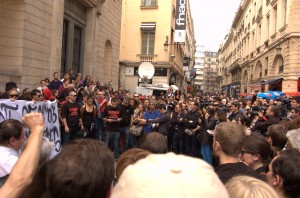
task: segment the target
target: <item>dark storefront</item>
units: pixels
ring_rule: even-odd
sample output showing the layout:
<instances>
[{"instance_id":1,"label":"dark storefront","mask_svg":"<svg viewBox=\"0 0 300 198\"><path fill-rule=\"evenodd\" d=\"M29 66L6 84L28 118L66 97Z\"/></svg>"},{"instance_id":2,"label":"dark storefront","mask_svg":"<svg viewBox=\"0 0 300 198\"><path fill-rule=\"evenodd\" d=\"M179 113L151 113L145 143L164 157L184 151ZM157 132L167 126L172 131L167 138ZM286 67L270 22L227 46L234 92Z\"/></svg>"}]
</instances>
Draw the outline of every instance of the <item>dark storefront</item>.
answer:
<instances>
[{"instance_id":1,"label":"dark storefront","mask_svg":"<svg viewBox=\"0 0 300 198\"><path fill-rule=\"evenodd\" d=\"M267 86L268 86L268 90L271 91L282 91L282 84L283 78L273 78L275 79L271 79L261 83L262 87Z\"/></svg>"}]
</instances>

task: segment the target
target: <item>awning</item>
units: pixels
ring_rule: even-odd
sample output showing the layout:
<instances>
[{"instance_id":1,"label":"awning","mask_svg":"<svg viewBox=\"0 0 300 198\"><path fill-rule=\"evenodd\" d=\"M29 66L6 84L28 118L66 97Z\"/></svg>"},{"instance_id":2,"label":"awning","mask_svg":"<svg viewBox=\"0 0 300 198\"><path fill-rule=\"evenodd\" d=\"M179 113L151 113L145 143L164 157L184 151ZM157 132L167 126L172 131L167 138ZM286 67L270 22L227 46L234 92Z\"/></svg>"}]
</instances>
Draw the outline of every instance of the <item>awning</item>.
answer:
<instances>
[{"instance_id":1,"label":"awning","mask_svg":"<svg viewBox=\"0 0 300 198\"><path fill-rule=\"evenodd\" d=\"M156 23L154 22L142 22L141 26L140 27L141 30L144 31L154 31L156 26Z\"/></svg>"},{"instance_id":2,"label":"awning","mask_svg":"<svg viewBox=\"0 0 300 198\"><path fill-rule=\"evenodd\" d=\"M271 79L260 83L263 85L266 84L270 84L283 80L283 78L279 77L281 78L277 78Z\"/></svg>"}]
</instances>

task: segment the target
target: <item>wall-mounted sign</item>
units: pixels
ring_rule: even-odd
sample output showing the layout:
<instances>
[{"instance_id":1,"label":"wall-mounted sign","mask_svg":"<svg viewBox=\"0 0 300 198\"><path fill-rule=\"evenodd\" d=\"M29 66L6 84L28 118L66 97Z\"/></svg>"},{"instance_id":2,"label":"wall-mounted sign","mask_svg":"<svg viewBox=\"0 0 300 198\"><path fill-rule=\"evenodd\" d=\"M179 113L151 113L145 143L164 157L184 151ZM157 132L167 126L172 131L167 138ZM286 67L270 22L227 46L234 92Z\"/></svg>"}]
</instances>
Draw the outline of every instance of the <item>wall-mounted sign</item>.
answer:
<instances>
[{"instance_id":1,"label":"wall-mounted sign","mask_svg":"<svg viewBox=\"0 0 300 198\"><path fill-rule=\"evenodd\" d=\"M185 38L186 32L185 33L186 23L186 6L187 0L177 0L176 3L176 10L175 27L174 38L174 42L185 42Z\"/></svg>"}]
</instances>

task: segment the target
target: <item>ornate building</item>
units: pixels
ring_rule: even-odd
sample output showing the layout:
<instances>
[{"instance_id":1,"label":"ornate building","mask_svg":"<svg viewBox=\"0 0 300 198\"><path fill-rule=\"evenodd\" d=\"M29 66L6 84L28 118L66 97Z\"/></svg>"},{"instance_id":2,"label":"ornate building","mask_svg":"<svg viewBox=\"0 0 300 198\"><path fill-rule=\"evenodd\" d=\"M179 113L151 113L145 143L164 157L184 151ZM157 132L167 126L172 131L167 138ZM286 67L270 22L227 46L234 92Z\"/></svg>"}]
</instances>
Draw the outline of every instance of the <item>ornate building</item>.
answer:
<instances>
[{"instance_id":1,"label":"ornate building","mask_svg":"<svg viewBox=\"0 0 300 198\"><path fill-rule=\"evenodd\" d=\"M300 69L299 70L300 60L299 56L300 48L300 10L298 9L300 5L300 1L296 0L242 0L232 24L230 31L229 31L219 49L220 69L220 79L223 92L232 95L235 93L253 93L255 89L259 89L260 91L275 90L286 92L295 92L300 91L299 85Z\"/></svg>"},{"instance_id":2,"label":"ornate building","mask_svg":"<svg viewBox=\"0 0 300 198\"><path fill-rule=\"evenodd\" d=\"M167 1L165 0L123 0L121 34L120 59L120 84L123 85L132 92L134 92L141 81L138 74L138 68L141 63L145 62L149 62L154 66L155 70L154 76L148 83L154 85L161 84L176 85L181 88L184 79L183 62L185 57L187 69L193 63L195 50L195 43L193 22L190 11L189 0L177 1L185 4L186 9L180 9L186 11L185 26L185 40L180 42L175 42L174 33L175 32L176 14L182 14L176 11L176 0Z\"/></svg>"},{"instance_id":3,"label":"ornate building","mask_svg":"<svg viewBox=\"0 0 300 198\"><path fill-rule=\"evenodd\" d=\"M119 71L119 55L121 16L121 11L122 5L121 0L41 0L37 1L33 0L0 0L0 54L1 58L0 65L0 89L3 90L5 83L9 81L15 81L21 89L27 87L32 88L36 88L41 79L48 78L52 79L52 75L55 70L62 74L72 68L76 72L81 72L84 76L88 74L92 75L93 79L103 82L113 81L113 87L118 87Z\"/></svg>"}]
</instances>

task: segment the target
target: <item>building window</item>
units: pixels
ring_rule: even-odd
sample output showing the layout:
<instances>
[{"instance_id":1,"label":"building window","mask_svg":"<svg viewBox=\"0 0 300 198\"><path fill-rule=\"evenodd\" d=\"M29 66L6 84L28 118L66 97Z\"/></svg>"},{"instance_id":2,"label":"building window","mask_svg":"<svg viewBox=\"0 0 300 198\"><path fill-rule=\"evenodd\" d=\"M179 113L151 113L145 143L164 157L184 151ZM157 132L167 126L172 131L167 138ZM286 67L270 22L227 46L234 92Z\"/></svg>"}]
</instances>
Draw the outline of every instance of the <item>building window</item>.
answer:
<instances>
[{"instance_id":1,"label":"building window","mask_svg":"<svg viewBox=\"0 0 300 198\"><path fill-rule=\"evenodd\" d=\"M277 4L274 8L274 33L276 33L277 27Z\"/></svg>"},{"instance_id":2,"label":"building window","mask_svg":"<svg viewBox=\"0 0 300 198\"><path fill-rule=\"evenodd\" d=\"M69 69L73 69L74 73L82 72L84 48L84 33L86 21L86 9L81 3L76 0L65 0L65 5L64 7L65 11L63 23L62 41L61 64L61 73L67 73Z\"/></svg>"},{"instance_id":3,"label":"building window","mask_svg":"<svg viewBox=\"0 0 300 198\"><path fill-rule=\"evenodd\" d=\"M284 13L283 15L284 19L284 25L286 25L287 13L287 0L285 0L283 1L284 5L283 11Z\"/></svg>"},{"instance_id":4,"label":"building window","mask_svg":"<svg viewBox=\"0 0 300 198\"><path fill-rule=\"evenodd\" d=\"M81 55L82 37L82 33L83 29L79 27L75 26L74 29L73 47L73 59L72 64L74 72L75 71L81 71L80 65L81 61Z\"/></svg>"},{"instance_id":5,"label":"building window","mask_svg":"<svg viewBox=\"0 0 300 198\"><path fill-rule=\"evenodd\" d=\"M141 2L141 6L148 7L157 6L157 0L142 0Z\"/></svg>"},{"instance_id":6,"label":"building window","mask_svg":"<svg viewBox=\"0 0 300 198\"><path fill-rule=\"evenodd\" d=\"M143 32L142 33L142 45L141 54L146 55L150 55L154 54L154 50L155 36L155 32L149 32L145 31Z\"/></svg>"},{"instance_id":7,"label":"building window","mask_svg":"<svg viewBox=\"0 0 300 198\"><path fill-rule=\"evenodd\" d=\"M270 17L268 14L267 19L267 24L266 31L267 41L269 39L269 35L270 21Z\"/></svg>"},{"instance_id":8,"label":"building window","mask_svg":"<svg viewBox=\"0 0 300 198\"><path fill-rule=\"evenodd\" d=\"M68 70L67 65L66 54L67 56L67 48L68 36L67 38L68 32L68 26L69 24L67 20L64 20L63 23L63 29L62 40L62 44L61 61L61 75L62 77L64 73Z\"/></svg>"}]
</instances>

